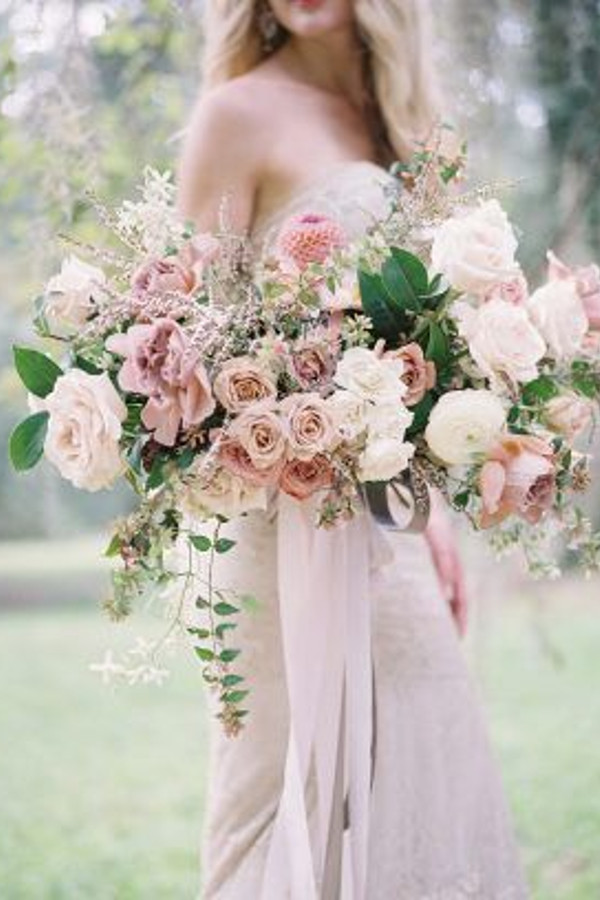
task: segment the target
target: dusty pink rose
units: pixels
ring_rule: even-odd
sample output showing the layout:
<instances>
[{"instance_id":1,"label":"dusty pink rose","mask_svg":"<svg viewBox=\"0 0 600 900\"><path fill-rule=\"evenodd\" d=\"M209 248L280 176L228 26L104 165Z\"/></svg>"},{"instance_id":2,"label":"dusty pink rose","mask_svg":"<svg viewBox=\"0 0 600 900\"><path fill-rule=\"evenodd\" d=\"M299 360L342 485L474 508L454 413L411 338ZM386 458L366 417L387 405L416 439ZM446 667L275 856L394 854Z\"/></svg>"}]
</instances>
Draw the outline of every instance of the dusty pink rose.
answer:
<instances>
[{"instance_id":1,"label":"dusty pink rose","mask_svg":"<svg viewBox=\"0 0 600 900\"><path fill-rule=\"evenodd\" d=\"M433 388L436 382L436 369L434 363L425 359L422 349L417 343L413 342L400 348L396 351L392 351L383 355L399 360L403 363L403 371L400 379L407 386L407 391L403 397L404 404L410 407L420 403L427 391Z\"/></svg>"},{"instance_id":2,"label":"dusty pink rose","mask_svg":"<svg viewBox=\"0 0 600 900\"><path fill-rule=\"evenodd\" d=\"M277 240L277 251L282 257L295 263L300 269L304 269L311 263L324 263L334 250L343 247L347 242L346 236L341 226L335 221L325 216L317 214L305 214L290 218L282 227Z\"/></svg>"},{"instance_id":3,"label":"dusty pink rose","mask_svg":"<svg viewBox=\"0 0 600 900\"><path fill-rule=\"evenodd\" d=\"M270 470L282 464L287 450L287 436L283 422L277 413L274 404L268 401L264 401L253 405L239 414L233 421L228 430L229 438L238 442L248 454L254 467L260 470Z\"/></svg>"},{"instance_id":4,"label":"dusty pink rose","mask_svg":"<svg viewBox=\"0 0 600 900\"><path fill-rule=\"evenodd\" d=\"M317 393L307 393L288 396L281 404L282 413L287 417L290 452L292 456L302 460L307 460L331 448L336 441L337 433L329 408L325 401Z\"/></svg>"},{"instance_id":5,"label":"dusty pink rose","mask_svg":"<svg viewBox=\"0 0 600 900\"><path fill-rule=\"evenodd\" d=\"M118 383L124 391L140 394L149 398L142 412L142 422L149 430L154 432L154 440L166 446L171 446L175 443L180 426L187 427L200 424L214 411L215 403L206 371L197 351L191 346L187 337L178 324L170 319L162 318L150 324L133 325L126 333L113 335L106 341L108 350L126 358L118 376Z\"/></svg>"},{"instance_id":6,"label":"dusty pink rose","mask_svg":"<svg viewBox=\"0 0 600 900\"><path fill-rule=\"evenodd\" d=\"M586 431L593 422L593 407L591 402L573 393L568 393L556 397L549 401L545 408L545 417L548 424L551 428L571 441Z\"/></svg>"},{"instance_id":7,"label":"dusty pink rose","mask_svg":"<svg viewBox=\"0 0 600 900\"><path fill-rule=\"evenodd\" d=\"M501 440L489 454L480 474L480 488L483 507L480 524L484 529L496 525L511 515L517 515L532 524L537 523L552 504L555 496L555 470L552 447L545 441L537 437L525 435L509 435Z\"/></svg>"},{"instance_id":8,"label":"dusty pink rose","mask_svg":"<svg viewBox=\"0 0 600 900\"><path fill-rule=\"evenodd\" d=\"M308 390L320 387L330 379L335 367L335 362L329 346L325 340L307 338L296 342L291 353L290 360L292 373L303 389Z\"/></svg>"},{"instance_id":9,"label":"dusty pink rose","mask_svg":"<svg viewBox=\"0 0 600 900\"><path fill-rule=\"evenodd\" d=\"M254 361L245 357L229 360L221 369L214 382L213 386L215 395L229 413L239 413L253 404L263 400L275 398L277 391L275 381Z\"/></svg>"},{"instance_id":10,"label":"dusty pink rose","mask_svg":"<svg viewBox=\"0 0 600 900\"><path fill-rule=\"evenodd\" d=\"M219 459L223 467L231 474L238 477L248 484L257 487L264 487L276 484L283 466L279 463L270 467L256 468L249 454L239 441L228 437L222 441L219 451Z\"/></svg>"},{"instance_id":11,"label":"dusty pink rose","mask_svg":"<svg viewBox=\"0 0 600 900\"><path fill-rule=\"evenodd\" d=\"M523 305L525 304L529 294L527 282L525 278L522 274L518 274L513 278L493 284L486 293L484 299L486 301L496 299L500 299L515 305Z\"/></svg>"},{"instance_id":12,"label":"dusty pink rose","mask_svg":"<svg viewBox=\"0 0 600 900\"><path fill-rule=\"evenodd\" d=\"M132 280L132 287L137 294L154 294L177 293L188 295L193 292L197 285L196 275L191 267L187 266L176 256L151 260L140 267L134 274Z\"/></svg>"},{"instance_id":13,"label":"dusty pink rose","mask_svg":"<svg viewBox=\"0 0 600 900\"><path fill-rule=\"evenodd\" d=\"M583 267L572 268L563 263L551 250L548 254L549 267L548 271L550 280L574 280L578 294L583 304L591 329L600 330L600 268L594 264Z\"/></svg>"},{"instance_id":14,"label":"dusty pink rose","mask_svg":"<svg viewBox=\"0 0 600 900\"><path fill-rule=\"evenodd\" d=\"M326 456L320 454L306 460L296 459L290 460L284 467L279 480L279 486L282 491L300 501L305 500L317 491L331 487L334 479L334 471Z\"/></svg>"}]
</instances>

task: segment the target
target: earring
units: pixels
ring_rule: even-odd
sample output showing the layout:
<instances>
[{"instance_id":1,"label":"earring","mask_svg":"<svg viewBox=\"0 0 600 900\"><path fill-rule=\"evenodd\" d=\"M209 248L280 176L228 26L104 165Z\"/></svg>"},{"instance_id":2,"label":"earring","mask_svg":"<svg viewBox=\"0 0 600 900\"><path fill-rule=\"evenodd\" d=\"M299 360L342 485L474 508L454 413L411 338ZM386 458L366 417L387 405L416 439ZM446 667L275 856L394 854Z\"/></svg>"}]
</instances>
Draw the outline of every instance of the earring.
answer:
<instances>
[{"instance_id":1,"label":"earring","mask_svg":"<svg viewBox=\"0 0 600 900\"><path fill-rule=\"evenodd\" d=\"M269 0L262 0L257 10L257 25L262 41L262 48L265 53L271 53L276 48L280 30L280 25L268 1Z\"/></svg>"}]
</instances>

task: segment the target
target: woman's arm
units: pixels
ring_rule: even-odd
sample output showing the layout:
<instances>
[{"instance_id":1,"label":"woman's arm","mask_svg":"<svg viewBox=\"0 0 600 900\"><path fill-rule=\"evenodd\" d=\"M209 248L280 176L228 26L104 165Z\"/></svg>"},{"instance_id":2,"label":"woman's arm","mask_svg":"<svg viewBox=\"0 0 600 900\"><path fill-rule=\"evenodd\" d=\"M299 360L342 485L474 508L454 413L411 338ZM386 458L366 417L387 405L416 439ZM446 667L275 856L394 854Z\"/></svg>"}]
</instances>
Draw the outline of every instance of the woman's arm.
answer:
<instances>
[{"instance_id":1,"label":"woman's arm","mask_svg":"<svg viewBox=\"0 0 600 900\"><path fill-rule=\"evenodd\" d=\"M238 233L243 233L251 226L260 170L262 129L256 127L255 105L245 86L234 81L208 92L201 97L192 116L187 133L179 166L178 183L179 187L178 206L184 218L194 223L199 231L214 231L218 228L220 211L224 203L229 226Z\"/></svg>"},{"instance_id":2,"label":"woman's arm","mask_svg":"<svg viewBox=\"0 0 600 900\"><path fill-rule=\"evenodd\" d=\"M456 540L448 513L443 500L436 492L432 492L432 505L430 519L425 533L444 594L450 606L453 617L460 635L464 636L467 627L468 603L463 567Z\"/></svg>"}]
</instances>

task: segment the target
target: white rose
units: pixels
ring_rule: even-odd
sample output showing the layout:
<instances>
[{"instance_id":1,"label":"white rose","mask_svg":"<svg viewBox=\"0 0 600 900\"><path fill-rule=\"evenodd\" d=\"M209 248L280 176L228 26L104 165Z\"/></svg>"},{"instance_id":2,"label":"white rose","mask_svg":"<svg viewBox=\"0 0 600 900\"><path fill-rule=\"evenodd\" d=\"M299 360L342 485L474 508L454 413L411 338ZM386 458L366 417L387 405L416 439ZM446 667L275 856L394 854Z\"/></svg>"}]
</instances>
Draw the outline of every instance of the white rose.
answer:
<instances>
[{"instance_id":1,"label":"white rose","mask_svg":"<svg viewBox=\"0 0 600 900\"><path fill-rule=\"evenodd\" d=\"M219 468L207 478L202 469L205 460L201 459L186 474L185 485L179 496L179 501L184 512L188 514L192 519L201 520L217 515L234 518L250 511L267 509L267 492L265 488L251 485L224 468ZM194 479L194 468L199 476Z\"/></svg>"},{"instance_id":2,"label":"white rose","mask_svg":"<svg viewBox=\"0 0 600 900\"><path fill-rule=\"evenodd\" d=\"M372 402L401 400L407 389L401 378L404 368L401 360L389 358L379 358L373 351L360 347L355 347L346 350L338 364L334 378L335 383L353 393L358 397Z\"/></svg>"},{"instance_id":3,"label":"white rose","mask_svg":"<svg viewBox=\"0 0 600 900\"><path fill-rule=\"evenodd\" d=\"M492 379L502 372L512 381L525 383L536 378L538 373L537 364L546 353L546 344L532 322L526 309L501 299L493 299L476 309L463 302L454 303L452 312L457 321L460 333L467 340L471 355L485 376Z\"/></svg>"},{"instance_id":4,"label":"white rose","mask_svg":"<svg viewBox=\"0 0 600 900\"><path fill-rule=\"evenodd\" d=\"M581 347L583 340L589 329L589 322L574 280L557 280L550 282L533 293L528 302L528 308L533 320L546 340L552 352L557 359L569 358L575 355Z\"/></svg>"},{"instance_id":5,"label":"white rose","mask_svg":"<svg viewBox=\"0 0 600 900\"><path fill-rule=\"evenodd\" d=\"M337 390L326 401L330 413L336 429L342 439L350 441L357 439L367 428L366 411L368 403L347 390Z\"/></svg>"},{"instance_id":6,"label":"white rose","mask_svg":"<svg viewBox=\"0 0 600 900\"><path fill-rule=\"evenodd\" d=\"M79 488L94 491L110 486L123 470L124 465L120 455L119 442L122 430L121 424L126 418L127 410L107 374L93 375L77 369L72 369L57 379L54 389L44 402L44 407L49 413L48 430L44 448L46 456L57 468L63 477Z\"/></svg>"},{"instance_id":7,"label":"white rose","mask_svg":"<svg viewBox=\"0 0 600 900\"><path fill-rule=\"evenodd\" d=\"M410 425L413 419L413 414L400 402L391 403L385 402L383 403L369 404L366 413L367 422L370 436L387 437L392 437L403 440L405 431Z\"/></svg>"},{"instance_id":8,"label":"white rose","mask_svg":"<svg viewBox=\"0 0 600 900\"><path fill-rule=\"evenodd\" d=\"M376 436L369 440L360 460L359 476L361 481L388 481L395 477L406 468L415 450L414 445L392 436Z\"/></svg>"},{"instance_id":9,"label":"white rose","mask_svg":"<svg viewBox=\"0 0 600 900\"><path fill-rule=\"evenodd\" d=\"M551 399L545 406L545 419L550 428L565 436L568 440L572 441L587 430L593 424L594 416L594 406L591 400L581 397L574 393L569 392Z\"/></svg>"},{"instance_id":10,"label":"white rose","mask_svg":"<svg viewBox=\"0 0 600 900\"><path fill-rule=\"evenodd\" d=\"M433 269L445 275L453 287L460 291L482 296L494 283L510 280L520 272L515 256L518 243L513 229L506 214L497 200L488 200L469 212L454 216L443 223L435 232L431 254Z\"/></svg>"},{"instance_id":11,"label":"white rose","mask_svg":"<svg viewBox=\"0 0 600 900\"><path fill-rule=\"evenodd\" d=\"M442 396L432 411L425 433L425 438L430 449L439 459L450 465L462 465L471 463L477 454L486 453L499 437L505 424L506 416L503 404L491 391L466 389L468 390L453 391Z\"/></svg>"},{"instance_id":12,"label":"white rose","mask_svg":"<svg viewBox=\"0 0 600 900\"><path fill-rule=\"evenodd\" d=\"M106 282L106 276L102 270L87 263L72 255L63 261L60 272L51 278L46 286L45 315L51 329L57 333L74 332L85 324L94 307L94 297Z\"/></svg>"}]
</instances>

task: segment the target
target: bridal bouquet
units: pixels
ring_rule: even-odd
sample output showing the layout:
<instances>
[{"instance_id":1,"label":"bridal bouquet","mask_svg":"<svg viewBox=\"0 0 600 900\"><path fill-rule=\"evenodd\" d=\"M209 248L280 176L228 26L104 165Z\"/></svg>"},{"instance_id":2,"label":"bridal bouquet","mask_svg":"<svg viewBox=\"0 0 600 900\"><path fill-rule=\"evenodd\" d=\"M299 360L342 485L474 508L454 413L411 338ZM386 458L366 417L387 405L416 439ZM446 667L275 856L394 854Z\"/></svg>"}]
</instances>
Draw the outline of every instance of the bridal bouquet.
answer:
<instances>
[{"instance_id":1,"label":"bridal bouquet","mask_svg":"<svg viewBox=\"0 0 600 900\"><path fill-rule=\"evenodd\" d=\"M359 240L348 240L343 223L321 215L303 214L284 223L268 254L254 261L248 243L223 226L216 234L197 234L177 220L170 177L147 171L141 197L112 213L100 207L102 219L123 244L123 253L83 247L97 266L70 255L48 284L36 311L36 329L59 353L15 347L15 366L30 395L31 414L13 432L9 450L16 470L30 469L44 456L76 487L90 491L109 488L124 477L136 493L136 509L116 525L107 553L118 561L107 611L117 620L128 614L139 595L175 582L206 614L206 628L186 626L182 600L175 604L172 627L190 631L205 677L217 693L224 727L233 734L241 727L247 690L236 670L231 634L246 598L220 590L211 577L214 559L235 546L221 531L224 521L275 504L278 491L314 505L316 525L333 528L399 486L426 515L429 485L438 489L477 529L488 529L498 547L524 546L534 569L554 568L544 551L546 537L560 532L590 570L600 563L600 540L571 498L589 487L589 459L578 440L592 429L600 396L600 270L595 266L571 269L549 253L548 281L532 291L516 260L517 238L504 210L486 191L468 195L441 189L459 173L463 161L425 148L386 185L390 211ZM159 677L155 644L139 665L106 664L131 681ZM195 553L206 554L208 577L200 582L194 573ZM391 501L383 510L392 521Z\"/></svg>"}]
</instances>

